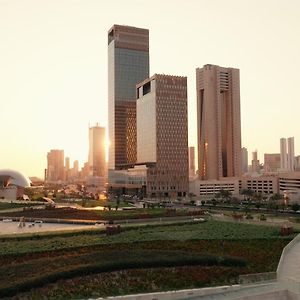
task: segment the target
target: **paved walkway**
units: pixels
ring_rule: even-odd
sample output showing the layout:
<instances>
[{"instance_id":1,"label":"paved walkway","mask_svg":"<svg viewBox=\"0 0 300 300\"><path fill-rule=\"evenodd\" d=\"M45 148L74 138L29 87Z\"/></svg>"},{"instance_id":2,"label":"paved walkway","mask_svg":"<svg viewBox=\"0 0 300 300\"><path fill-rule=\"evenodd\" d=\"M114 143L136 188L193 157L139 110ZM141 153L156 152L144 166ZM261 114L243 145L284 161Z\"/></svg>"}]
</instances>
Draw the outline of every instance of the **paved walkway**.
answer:
<instances>
[{"instance_id":1,"label":"paved walkway","mask_svg":"<svg viewBox=\"0 0 300 300\"><path fill-rule=\"evenodd\" d=\"M44 223L40 224L36 224L32 222L26 222L25 224L26 226L22 228L18 227L19 222L15 222L7 220L5 221L0 221L0 235L15 234L33 233L42 232L58 231L82 229L87 229L103 227L103 225L84 225L66 224Z\"/></svg>"},{"instance_id":2,"label":"paved walkway","mask_svg":"<svg viewBox=\"0 0 300 300\"><path fill-rule=\"evenodd\" d=\"M300 282L300 233L290 244L286 246L283 252L277 271L277 276L278 280L283 280L291 278L296 281Z\"/></svg>"}]
</instances>

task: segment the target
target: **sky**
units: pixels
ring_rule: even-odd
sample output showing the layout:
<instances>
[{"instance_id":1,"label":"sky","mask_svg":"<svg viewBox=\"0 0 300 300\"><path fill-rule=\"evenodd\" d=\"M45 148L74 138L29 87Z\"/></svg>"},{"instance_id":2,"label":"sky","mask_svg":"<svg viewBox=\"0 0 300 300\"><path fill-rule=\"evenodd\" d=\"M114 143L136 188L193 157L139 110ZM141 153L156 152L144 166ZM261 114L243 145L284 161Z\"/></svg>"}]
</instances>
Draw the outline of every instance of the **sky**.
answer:
<instances>
[{"instance_id":1,"label":"sky","mask_svg":"<svg viewBox=\"0 0 300 300\"><path fill-rule=\"evenodd\" d=\"M149 1L139 0L0 0L0 168L16 169L29 176L43 177L47 162L46 157L49 149L63 149L71 161L79 160L81 167L88 157L88 126L97 123L107 127L107 32L113 24L127 25L150 29L150 75L161 73L188 77L189 145L194 147L197 143L195 68L211 64L240 69L242 145L248 149L250 160L252 151L258 149L258 156L262 162L264 153L279 153L279 138L295 136L295 154L300 154L300 137L299 122L300 102L298 89L300 78L300 0L153 0Z\"/></svg>"}]
</instances>

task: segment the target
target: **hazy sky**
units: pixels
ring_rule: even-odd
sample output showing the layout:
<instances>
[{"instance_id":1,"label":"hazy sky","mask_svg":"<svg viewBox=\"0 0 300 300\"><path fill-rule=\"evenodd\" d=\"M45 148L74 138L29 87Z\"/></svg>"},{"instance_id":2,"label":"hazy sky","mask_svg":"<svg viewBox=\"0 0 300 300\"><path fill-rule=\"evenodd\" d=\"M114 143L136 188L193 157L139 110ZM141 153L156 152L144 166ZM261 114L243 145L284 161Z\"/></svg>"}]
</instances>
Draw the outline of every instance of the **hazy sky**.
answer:
<instances>
[{"instance_id":1,"label":"hazy sky","mask_svg":"<svg viewBox=\"0 0 300 300\"><path fill-rule=\"evenodd\" d=\"M209 64L240 68L241 98L242 143L250 152L257 149L259 158L263 159L263 153L279 153L279 137L295 136L295 153L300 154L299 114L300 110L299 92L300 70L300 0L158 0L109 0L0 0L0 168L11 168L19 170L30 176L43 176L43 171L46 166L46 154L51 149L64 149L67 156L82 163L88 159L88 124L98 122L102 125L107 126L107 32L114 23L146 28L150 29L150 74L159 73L188 76L189 130L189 145L196 145L196 119L195 68Z\"/></svg>"}]
</instances>

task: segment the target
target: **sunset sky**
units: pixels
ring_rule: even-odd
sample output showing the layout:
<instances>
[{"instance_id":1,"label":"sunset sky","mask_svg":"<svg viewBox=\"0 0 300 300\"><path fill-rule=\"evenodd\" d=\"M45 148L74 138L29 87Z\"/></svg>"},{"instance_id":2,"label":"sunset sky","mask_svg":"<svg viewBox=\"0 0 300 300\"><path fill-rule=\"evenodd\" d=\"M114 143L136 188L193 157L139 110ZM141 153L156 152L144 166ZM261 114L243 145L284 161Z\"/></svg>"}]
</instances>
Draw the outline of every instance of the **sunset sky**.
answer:
<instances>
[{"instance_id":1,"label":"sunset sky","mask_svg":"<svg viewBox=\"0 0 300 300\"><path fill-rule=\"evenodd\" d=\"M21 171L30 176L43 176L47 152L51 149L63 149L72 161L78 159L81 166L88 158L88 125L98 123L107 127L107 32L113 24L128 25L150 29L150 74L159 73L188 76L189 132L189 145L196 145L196 114L195 69L209 63L240 69L241 97L242 145L248 148L249 154L257 148L261 161L264 153L279 153L279 137L295 136L295 153L300 155L300 101L299 97L300 69L300 0L294 0L180 0L134 0L0 0L0 138L0 168L9 168Z\"/></svg>"}]
</instances>

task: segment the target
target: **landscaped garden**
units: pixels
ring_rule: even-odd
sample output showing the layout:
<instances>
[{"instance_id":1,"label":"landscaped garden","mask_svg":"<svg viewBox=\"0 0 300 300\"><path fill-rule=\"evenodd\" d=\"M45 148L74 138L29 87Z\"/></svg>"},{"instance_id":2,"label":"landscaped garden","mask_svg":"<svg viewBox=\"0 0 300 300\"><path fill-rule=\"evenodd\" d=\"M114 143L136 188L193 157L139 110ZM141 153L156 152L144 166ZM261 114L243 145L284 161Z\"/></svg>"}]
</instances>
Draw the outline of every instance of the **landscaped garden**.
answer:
<instances>
[{"instance_id":1,"label":"landscaped garden","mask_svg":"<svg viewBox=\"0 0 300 300\"><path fill-rule=\"evenodd\" d=\"M151 209L143 208L128 210L85 210L67 207L63 208L41 209L35 209L26 211L22 211L6 213L0 214L0 216L3 215L10 217L20 217L24 216L26 218L44 218L65 219L100 220L113 220L136 219L156 218L165 217L195 215L203 214L203 210L200 209L196 211L190 211L187 209L182 209L176 210L174 209L156 208Z\"/></svg>"},{"instance_id":2,"label":"landscaped garden","mask_svg":"<svg viewBox=\"0 0 300 300\"><path fill-rule=\"evenodd\" d=\"M290 241L293 236L282 238L279 234L279 228L273 227L214 221L209 221L202 223L186 223L175 225L151 225L131 227L125 227L119 235L106 236L102 229L68 233L46 234L1 238L0 259L0 297L8 297L12 299L40 299L41 294L46 299L74 299L144 292L160 291L173 289L190 288L236 283L239 275L244 274L275 271L283 248Z\"/></svg>"}]
</instances>

